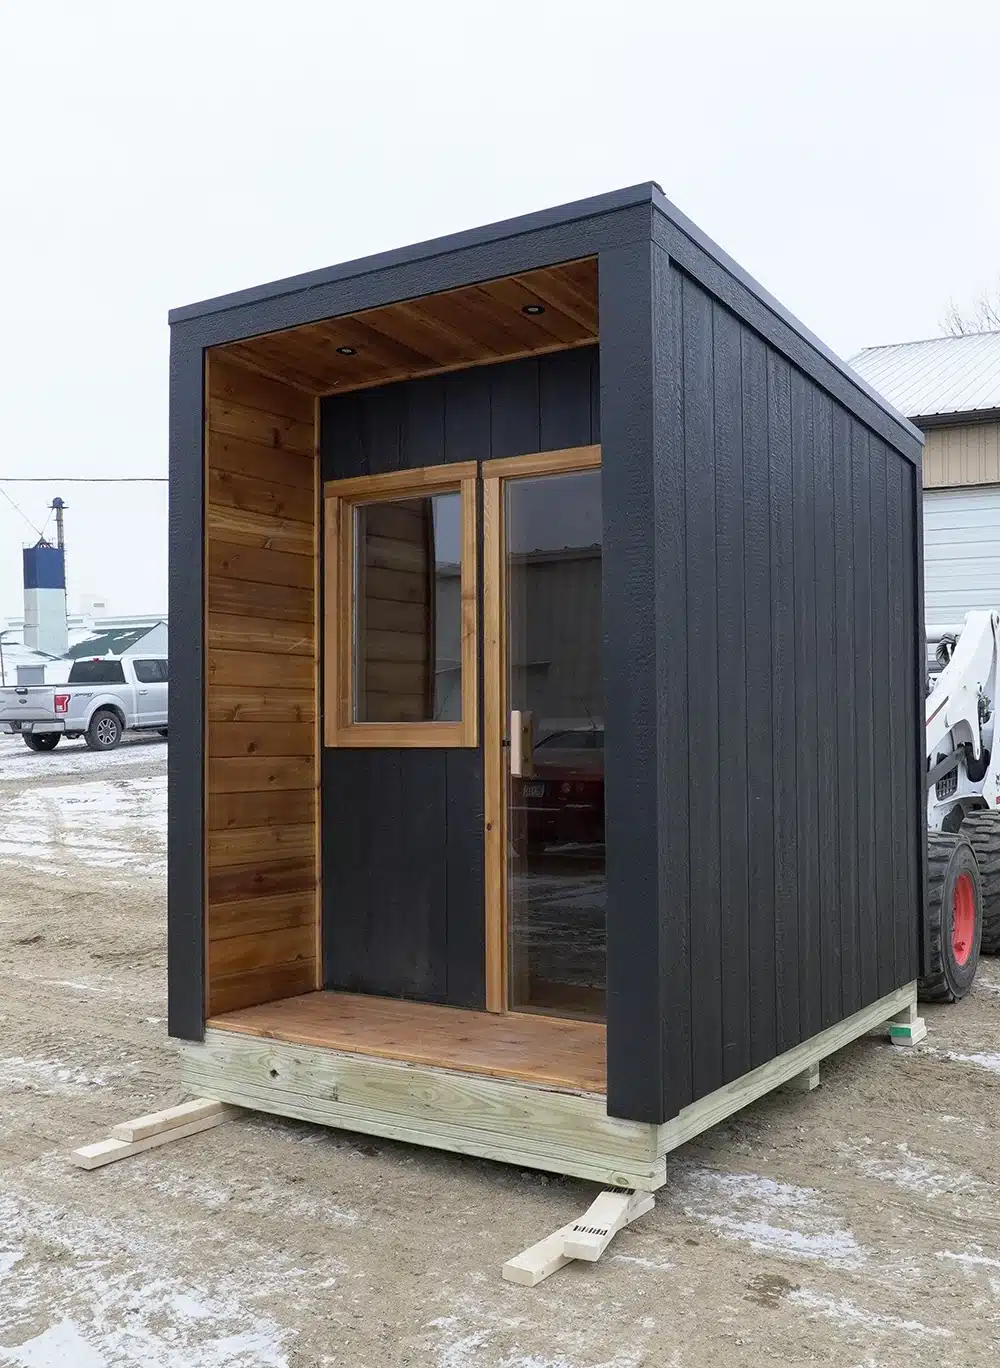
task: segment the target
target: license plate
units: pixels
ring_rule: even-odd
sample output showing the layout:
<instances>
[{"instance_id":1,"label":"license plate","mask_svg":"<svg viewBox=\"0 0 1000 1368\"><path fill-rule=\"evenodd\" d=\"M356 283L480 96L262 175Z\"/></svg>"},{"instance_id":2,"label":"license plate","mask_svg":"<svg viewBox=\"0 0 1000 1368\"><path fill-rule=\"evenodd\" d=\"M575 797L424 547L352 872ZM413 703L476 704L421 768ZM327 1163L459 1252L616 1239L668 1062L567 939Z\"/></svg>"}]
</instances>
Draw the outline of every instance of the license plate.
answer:
<instances>
[{"instance_id":1,"label":"license plate","mask_svg":"<svg viewBox=\"0 0 1000 1368\"><path fill-rule=\"evenodd\" d=\"M544 783L537 782L535 783L524 783L522 791L523 797L527 799L535 799L543 797L545 788Z\"/></svg>"}]
</instances>

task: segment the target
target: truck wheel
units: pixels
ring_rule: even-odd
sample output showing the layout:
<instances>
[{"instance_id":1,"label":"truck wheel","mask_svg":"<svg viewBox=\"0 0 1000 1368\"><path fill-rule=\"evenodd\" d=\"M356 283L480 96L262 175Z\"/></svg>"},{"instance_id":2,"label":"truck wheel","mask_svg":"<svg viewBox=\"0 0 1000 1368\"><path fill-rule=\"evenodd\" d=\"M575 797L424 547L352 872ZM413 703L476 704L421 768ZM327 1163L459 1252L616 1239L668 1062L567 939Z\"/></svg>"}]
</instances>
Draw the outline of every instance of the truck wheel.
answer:
<instances>
[{"instance_id":1,"label":"truck wheel","mask_svg":"<svg viewBox=\"0 0 1000 1368\"><path fill-rule=\"evenodd\" d=\"M982 928L981 953L1000 954L1000 812L981 809L965 815L959 833L968 838L975 852L980 871L982 894Z\"/></svg>"},{"instance_id":2,"label":"truck wheel","mask_svg":"<svg viewBox=\"0 0 1000 1368\"><path fill-rule=\"evenodd\" d=\"M979 866L973 849L966 835L931 832L928 836L927 938L923 976L920 981L920 996L926 1001L957 1001L967 994L975 977L980 951L983 900Z\"/></svg>"},{"instance_id":3,"label":"truck wheel","mask_svg":"<svg viewBox=\"0 0 1000 1368\"><path fill-rule=\"evenodd\" d=\"M34 751L39 752L53 751L61 739L61 733L52 732L39 734L27 733L22 734L25 744Z\"/></svg>"},{"instance_id":4,"label":"truck wheel","mask_svg":"<svg viewBox=\"0 0 1000 1368\"><path fill-rule=\"evenodd\" d=\"M123 732L121 721L115 712L110 709L101 708L96 711L84 736L87 747L93 750L106 751L116 748L120 743Z\"/></svg>"}]
</instances>

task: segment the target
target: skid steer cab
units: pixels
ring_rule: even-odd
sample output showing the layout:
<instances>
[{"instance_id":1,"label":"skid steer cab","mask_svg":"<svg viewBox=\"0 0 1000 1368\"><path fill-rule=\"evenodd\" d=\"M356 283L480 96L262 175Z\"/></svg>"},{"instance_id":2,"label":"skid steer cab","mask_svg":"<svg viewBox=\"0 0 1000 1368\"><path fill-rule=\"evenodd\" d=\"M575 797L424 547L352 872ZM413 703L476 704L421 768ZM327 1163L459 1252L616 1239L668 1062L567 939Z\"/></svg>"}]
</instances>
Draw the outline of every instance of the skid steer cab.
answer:
<instances>
[{"instance_id":1,"label":"skid steer cab","mask_svg":"<svg viewBox=\"0 0 1000 1368\"><path fill-rule=\"evenodd\" d=\"M926 720L928 855L927 914L921 994L926 1000L953 1001L964 997L974 981L980 953L1000 954L1000 747L995 742L997 705L1000 698L998 633L1000 612L976 609L958 626L934 626L927 629L928 661Z\"/></svg>"}]
</instances>

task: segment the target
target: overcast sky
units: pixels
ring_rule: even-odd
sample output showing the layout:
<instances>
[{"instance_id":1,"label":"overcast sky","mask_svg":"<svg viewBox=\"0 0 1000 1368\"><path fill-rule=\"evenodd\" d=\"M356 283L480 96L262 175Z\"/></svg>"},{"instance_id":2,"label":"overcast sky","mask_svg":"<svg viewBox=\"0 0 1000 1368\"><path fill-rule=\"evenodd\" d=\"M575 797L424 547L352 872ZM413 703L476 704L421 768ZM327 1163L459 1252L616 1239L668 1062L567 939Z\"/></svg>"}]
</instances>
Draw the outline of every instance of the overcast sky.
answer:
<instances>
[{"instance_id":1,"label":"overcast sky","mask_svg":"<svg viewBox=\"0 0 1000 1368\"><path fill-rule=\"evenodd\" d=\"M1000 276L1000 87L996 78L1000 15L994 2L887 0L782 3L558 0L344 4L329 0L0 0L0 476L166 475L167 308L264 281L650 179L833 348L846 357L866 345L935 335L951 298L964 303ZM66 485L0 484L0 619L21 613L20 545L36 535L1 495L6 493L40 529L54 494L66 499L70 610L84 592L105 595L113 611L156 612L166 609L166 485Z\"/></svg>"}]
</instances>

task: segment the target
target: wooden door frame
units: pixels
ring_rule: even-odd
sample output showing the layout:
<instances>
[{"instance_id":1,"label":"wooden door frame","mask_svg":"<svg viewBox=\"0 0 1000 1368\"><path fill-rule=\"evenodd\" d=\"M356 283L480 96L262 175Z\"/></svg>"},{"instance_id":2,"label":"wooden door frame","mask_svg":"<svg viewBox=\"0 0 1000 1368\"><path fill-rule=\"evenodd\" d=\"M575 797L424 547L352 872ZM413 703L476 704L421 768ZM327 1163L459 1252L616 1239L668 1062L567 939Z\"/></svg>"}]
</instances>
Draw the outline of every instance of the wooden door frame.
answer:
<instances>
[{"instance_id":1,"label":"wooden door frame","mask_svg":"<svg viewBox=\"0 0 1000 1368\"><path fill-rule=\"evenodd\" d=\"M504 743L508 702L506 622L505 541L503 483L511 479L567 473L601 468L601 446L593 445L485 461L481 465L483 488L483 704L485 932L485 1010L504 1014L508 1007L507 807Z\"/></svg>"}]
</instances>

